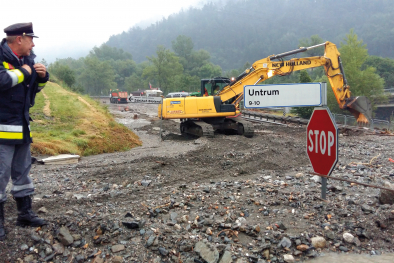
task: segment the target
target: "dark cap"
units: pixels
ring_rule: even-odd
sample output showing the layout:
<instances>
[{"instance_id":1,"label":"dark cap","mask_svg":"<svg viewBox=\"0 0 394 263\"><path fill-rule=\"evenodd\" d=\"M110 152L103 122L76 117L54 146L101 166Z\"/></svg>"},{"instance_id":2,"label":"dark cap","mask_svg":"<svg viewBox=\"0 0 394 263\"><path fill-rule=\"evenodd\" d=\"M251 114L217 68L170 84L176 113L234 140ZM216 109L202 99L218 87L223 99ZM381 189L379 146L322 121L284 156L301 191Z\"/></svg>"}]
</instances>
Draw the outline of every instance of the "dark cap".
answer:
<instances>
[{"instance_id":1,"label":"dark cap","mask_svg":"<svg viewBox=\"0 0 394 263\"><path fill-rule=\"evenodd\" d=\"M7 36L19 36L19 35L23 36L27 35L25 36L38 37L34 35L32 23L31 22L29 23L19 23L11 25L4 29L4 33L5 32Z\"/></svg>"}]
</instances>

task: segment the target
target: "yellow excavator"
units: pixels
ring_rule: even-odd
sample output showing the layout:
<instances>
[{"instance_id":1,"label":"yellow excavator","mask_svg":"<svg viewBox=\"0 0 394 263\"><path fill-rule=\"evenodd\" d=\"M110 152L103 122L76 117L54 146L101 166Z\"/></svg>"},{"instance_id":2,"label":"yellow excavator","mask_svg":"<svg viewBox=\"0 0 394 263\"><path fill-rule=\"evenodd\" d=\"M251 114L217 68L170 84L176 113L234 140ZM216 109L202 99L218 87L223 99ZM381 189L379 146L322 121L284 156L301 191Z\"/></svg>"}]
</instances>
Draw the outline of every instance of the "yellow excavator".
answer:
<instances>
[{"instance_id":1,"label":"yellow excavator","mask_svg":"<svg viewBox=\"0 0 394 263\"><path fill-rule=\"evenodd\" d=\"M340 108L344 110L348 110L352 113L359 123L367 124L370 122L372 111L370 101L365 97L351 97L351 93L344 72L339 52L335 44L327 42L309 47L303 47L295 50L272 56L254 62L252 66L236 78L232 80L225 78L215 78L201 81L201 91L202 97L197 97L165 98L158 109L158 116L164 119L181 119L180 130L182 134L191 134L199 136L206 136L210 137L214 136L215 130L226 131L232 131L237 134L249 137L253 137L253 125L240 117L239 103L243 98L244 85L255 85L277 75L284 76L300 70L323 66L332 88ZM326 48L323 56L319 56L299 58L294 58L287 61L282 60L284 57L313 49L322 46ZM207 88L212 88L211 92L207 92ZM214 88L220 89L214 94Z\"/></svg>"}]
</instances>

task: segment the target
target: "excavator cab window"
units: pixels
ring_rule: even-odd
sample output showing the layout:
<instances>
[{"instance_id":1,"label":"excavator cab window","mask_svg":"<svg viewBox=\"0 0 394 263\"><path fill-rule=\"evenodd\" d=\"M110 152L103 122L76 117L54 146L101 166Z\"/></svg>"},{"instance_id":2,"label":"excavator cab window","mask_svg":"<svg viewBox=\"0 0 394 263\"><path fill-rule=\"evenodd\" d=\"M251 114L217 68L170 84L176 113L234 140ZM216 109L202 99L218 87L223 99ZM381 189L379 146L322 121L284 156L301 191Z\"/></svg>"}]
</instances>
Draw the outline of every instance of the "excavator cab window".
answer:
<instances>
[{"instance_id":1,"label":"excavator cab window","mask_svg":"<svg viewBox=\"0 0 394 263\"><path fill-rule=\"evenodd\" d=\"M227 78L217 77L219 78L207 79L202 79L201 82L201 88L202 88L201 92L203 95L204 96L209 96L218 94L222 89L230 83L230 80Z\"/></svg>"}]
</instances>

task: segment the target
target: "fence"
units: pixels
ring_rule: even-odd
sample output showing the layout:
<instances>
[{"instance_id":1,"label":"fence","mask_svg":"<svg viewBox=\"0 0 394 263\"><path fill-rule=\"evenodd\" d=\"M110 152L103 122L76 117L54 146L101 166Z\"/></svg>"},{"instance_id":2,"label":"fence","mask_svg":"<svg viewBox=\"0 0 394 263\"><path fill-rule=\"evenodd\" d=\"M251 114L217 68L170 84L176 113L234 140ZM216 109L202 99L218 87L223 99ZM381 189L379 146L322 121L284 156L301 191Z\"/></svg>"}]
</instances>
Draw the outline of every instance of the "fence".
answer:
<instances>
[{"instance_id":1,"label":"fence","mask_svg":"<svg viewBox=\"0 0 394 263\"><path fill-rule=\"evenodd\" d=\"M356 126L356 127L360 126L357 122L356 118L352 116L348 115L336 114L332 114L336 123L340 125L352 126ZM393 131L394 129L394 124L389 121L385 120L376 119L372 119L371 124L371 125L367 127L384 130L385 129Z\"/></svg>"},{"instance_id":2,"label":"fence","mask_svg":"<svg viewBox=\"0 0 394 263\"><path fill-rule=\"evenodd\" d=\"M292 117L284 114L282 115L278 115L267 113L252 111L247 111L243 110L242 112L243 116L250 120L272 122L279 122L283 121L303 124L307 124L309 120L307 119L302 119L298 117ZM332 114L335 122L339 126L352 126L356 127L361 128L363 127L357 122L356 118L350 115L336 114ZM369 124L364 127L368 128L383 130L387 130L394 131L394 123L386 120L372 119L370 124Z\"/></svg>"}]
</instances>

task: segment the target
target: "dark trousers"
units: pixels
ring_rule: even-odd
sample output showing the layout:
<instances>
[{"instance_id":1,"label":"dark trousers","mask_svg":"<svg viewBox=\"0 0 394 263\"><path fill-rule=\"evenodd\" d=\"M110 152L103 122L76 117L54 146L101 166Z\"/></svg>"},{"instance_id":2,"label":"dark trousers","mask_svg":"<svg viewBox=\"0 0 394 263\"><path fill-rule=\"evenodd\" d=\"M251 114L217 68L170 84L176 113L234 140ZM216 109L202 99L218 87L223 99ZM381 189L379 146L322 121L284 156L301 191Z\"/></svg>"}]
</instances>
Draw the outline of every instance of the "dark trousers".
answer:
<instances>
[{"instance_id":1,"label":"dark trousers","mask_svg":"<svg viewBox=\"0 0 394 263\"><path fill-rule=\"evenodd\" d=\"M30 144L8 145L0 144L0 203L6 201L7 197L6 192L6 187L11 177L12 183L11 194L15 197L22 197L30 195L34 193L34 186L30 177L29 174L31 167L31 160Z\"/></svg>"}]
</instances>

